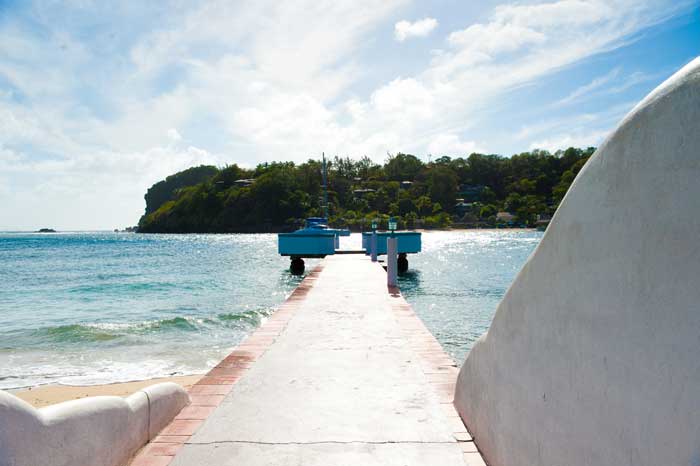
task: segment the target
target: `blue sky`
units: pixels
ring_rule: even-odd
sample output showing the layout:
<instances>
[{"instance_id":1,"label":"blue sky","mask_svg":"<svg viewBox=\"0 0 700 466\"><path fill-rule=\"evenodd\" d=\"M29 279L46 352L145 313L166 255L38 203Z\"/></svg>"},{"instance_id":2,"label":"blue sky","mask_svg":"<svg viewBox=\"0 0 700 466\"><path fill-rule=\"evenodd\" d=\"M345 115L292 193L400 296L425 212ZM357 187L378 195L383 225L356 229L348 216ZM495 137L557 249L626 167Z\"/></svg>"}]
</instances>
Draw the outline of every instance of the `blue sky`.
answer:
<instances>
[{"instance_id":1,"label":"blue sky","mask_svg":"<svg viewBox=\"0 0 700 466\"><path fill-rule=\"evenodd\" d=\"M253 166L261 161L284 160L302 161L325 153L385 160L387 153L410 152L426 160L442 155L465 156L474 151L507 155L536 148L555 150L572 146L598 145L639 99L700 53L700 2L679 0L419 1L402 0L207 2L166 1L109 3L86 0L56 1L0 1L0 230L31 229L47 226L63 229L108 229L134 224L144 209L143 194L152 183L176 171L201 163Z\"/></svg>"}]
</instances>

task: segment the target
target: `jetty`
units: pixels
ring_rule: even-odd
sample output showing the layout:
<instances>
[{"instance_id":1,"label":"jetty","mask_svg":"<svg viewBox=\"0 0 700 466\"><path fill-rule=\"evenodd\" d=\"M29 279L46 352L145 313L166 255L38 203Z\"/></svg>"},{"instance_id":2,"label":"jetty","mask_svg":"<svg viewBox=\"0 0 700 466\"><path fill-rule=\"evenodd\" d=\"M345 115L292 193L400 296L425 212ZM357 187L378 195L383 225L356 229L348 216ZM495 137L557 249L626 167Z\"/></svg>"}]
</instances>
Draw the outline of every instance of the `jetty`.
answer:
<instances>
[{"instance_id":1,"label":"jetty","mask_svg":"<svg viewBox=\"0 0 700 466\"><path fill-rule=\"evenodd\" d=\"M10 394L0 391L0 466L123 466L139 448L130 466L268 465L343 466L430 466L485 465L481 453L491 466L700 465L700 339L699 287L700 177L700 61L698 57L661 85L632 110L581 170L536 248L500 302L488 332L477 340L459 371L395 287L388 286L397 267L393 259L387 261L388 274L370 257L357 254L330 255L308 274L279 310L187 392L174 383L156 384L129 396L75 400L38 410ZM396 239L390 238L388 257L397 257Z\"/></svg>"},{"instance_id":2,"label":"jetty","mask_svg":"<svg viewBox=\"0 0 700 466\"><path fill-rule=\"evenodd\" d=\"M360 255L329 256L309 273L281 308L190 390L191 403L131 461L131 466L260 465L404 465L475 466L484 464L473 441L452 404L458 368L396 289L387 287L387 276L380 264Z\"/></svg>"}]
</instances>

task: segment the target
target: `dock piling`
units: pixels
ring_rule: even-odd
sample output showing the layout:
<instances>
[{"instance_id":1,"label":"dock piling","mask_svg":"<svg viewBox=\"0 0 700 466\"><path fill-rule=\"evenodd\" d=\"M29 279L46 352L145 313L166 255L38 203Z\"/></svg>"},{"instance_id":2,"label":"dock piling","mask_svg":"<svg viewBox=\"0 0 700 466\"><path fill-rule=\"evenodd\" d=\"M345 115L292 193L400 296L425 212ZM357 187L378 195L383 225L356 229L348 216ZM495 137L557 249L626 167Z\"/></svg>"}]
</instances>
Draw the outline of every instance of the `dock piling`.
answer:
<instances>
[{"instance_id":1,"label":"dock piling","mask_svg":"<svg viewBox=\"0 0 700 466\"><path fill-rule=\"evenodd\" d=\"M373 262L377 262L377 237L376 230L373 230L371 238L371 246L370 250L371 254L371 261Z\"/></svg>"},{"instance_id":2,"label":"dock piling","mask_svg":"<svg viewBox=\"0 0 700 466\"><path fill-rule=\"evenodd\" d=\"M387 238L387 282L388 286L393 287L397 286L398 264L398 242L397 238L392 236L392 237Z\"/></svg>"}]
</instances>

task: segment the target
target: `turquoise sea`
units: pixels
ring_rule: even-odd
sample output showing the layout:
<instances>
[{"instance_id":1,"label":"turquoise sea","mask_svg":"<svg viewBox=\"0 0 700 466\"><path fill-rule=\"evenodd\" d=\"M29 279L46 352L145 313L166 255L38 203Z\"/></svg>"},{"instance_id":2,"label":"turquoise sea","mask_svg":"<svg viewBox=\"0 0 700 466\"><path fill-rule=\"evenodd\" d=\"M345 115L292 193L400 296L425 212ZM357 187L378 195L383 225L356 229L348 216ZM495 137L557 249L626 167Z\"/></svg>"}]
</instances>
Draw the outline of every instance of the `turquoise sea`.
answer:
<instances>
[{"instance_id":1,"label":"turquoise sea","mask_svg":"<svg viewBox=\"0 0 700 466\"><path fill-rule=\"evenodd\" d=\"M49 234L21 233L0 233L0 388L15 388L47 383L94 384L205 372L278 307L302 279L288 272L288 259L276 255L276 235L152 235L82 232ZM487 329L496 306L510 282L539 241L542 233L530 231L501 230L493 231L431 232L423 234L424 252L409 257L410 271L399 279L406 298L449 353L460 362L476 339ZM342 239L341 247L359 247L359 234ZM318 261L309 260L307 271Z\"/></svg>"}]
</instances>

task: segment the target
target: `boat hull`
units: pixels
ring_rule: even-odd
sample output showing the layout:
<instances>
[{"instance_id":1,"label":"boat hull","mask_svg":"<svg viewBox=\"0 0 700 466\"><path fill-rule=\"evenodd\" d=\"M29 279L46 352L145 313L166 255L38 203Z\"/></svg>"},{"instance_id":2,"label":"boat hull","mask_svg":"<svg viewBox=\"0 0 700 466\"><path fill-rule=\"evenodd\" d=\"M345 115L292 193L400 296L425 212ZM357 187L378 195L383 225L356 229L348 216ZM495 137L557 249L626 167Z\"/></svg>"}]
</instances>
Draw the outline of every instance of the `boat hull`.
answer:
<instances>
[{"instance_id":1,"label":"boat hull","mask_svg":"<svg viewBox=\"0 0 700 466\"><path fill-rule=\"evenodd\" d=\"M394 234L398 241L397 245L399 254L407 254L420 252L422 247L421 232L416 232L404 231L402 232L395 232ZM377 255L385 255L387 252L387 238L392 235L388 232L377 232ZM372 232L364 232L362 235L362 247L366 250L366 254L370 254Z\"/></svg>"},{"instance_id":2,"label":"boat hull","mask_svg":"<svg viewBox=\"0 0 700 466\"><path fill-rule=\"evenodd\" d=\"M334 254L336 248L337 236L333 233L322 233L282 233L278 234L278 253L283 256L297 257L302 258L319 258Z\"/></svg>"}]
</instances>

